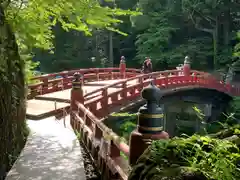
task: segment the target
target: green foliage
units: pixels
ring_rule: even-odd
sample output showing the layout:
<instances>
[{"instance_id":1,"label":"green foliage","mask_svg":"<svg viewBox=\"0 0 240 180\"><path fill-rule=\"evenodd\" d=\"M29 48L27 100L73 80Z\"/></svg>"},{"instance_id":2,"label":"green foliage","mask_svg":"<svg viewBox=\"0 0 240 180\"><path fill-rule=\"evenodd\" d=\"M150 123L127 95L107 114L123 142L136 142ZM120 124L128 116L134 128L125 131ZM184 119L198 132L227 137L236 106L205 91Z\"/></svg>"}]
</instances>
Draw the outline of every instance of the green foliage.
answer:
<instances>
[{"instance_id":1,"label":"green foliage","mask_svg":"<svg viewBox=\"0 0 240 180\"><path fill-rule=\"evenodd\" d=\"M173 34L177 32L180 29L172 23L176 19L180 20L180 19L177 14L174 14L170 11L165 8L168 8L163 6L164 2L162 3L159 1L151 1L151 3L144 2L142 5L140 1L140 7L145 14L150 20L149 25L147 25L147 29L142 33L137 36L137 40L136 43L138 52L138 56L137 57L142 60L147 56L150 56L153 60L153 62L166 61L167 61L173 57L168 56L169 52L173 51L171 50L173 49L168 48L171 43L171 39ZM154 6L154 9L149 8Z\"/></svg>"},{"instance_id":2,"label":"green foliage","mask_svg":"<svg viewBox=\"0 0 240 180\"><path fill-rule=\"evenodd\" d=\"M124 33L113 27L114 24L122 23L122 21L113 17L117 17L127 15L138 15L139 13L128 10L122 10L118 8L101 7L98 1L92 0L87 1L83 0L78 1L70 0L66 1L60 0L61 1L49 0L30 0L26 5L24 1L24 3L20 5L14 4L14 2L9 5L7 9L7 17L13 28L20 42L24 44L30 48L37 47L49 50L53 47L52 40L54 38L51 26L55 26L58 21L63 28L63 29L67 31L71 30L83 31L87 35L91 35L93 28L105 28L109 30L124 34Z\"/></svg>"},{"instance_id":3,"label":"green foliage","mask_svg":"<svg viewBox=\"0 0 240 180\"><path fill-rule=\"evenodd\" d=\"M137 57L141 62L145 56L150 56L155 64L156 69L161 69L172 68L181 63L183 63L184 56L189 55L191 58L193 68L204 69L221 68L232 61L231 57L234 44L232 42L236 37L236 33L240 28L237 24L239 21L239 1L226 1L222 0L218 1L183 0L179 1L171 0L165 0L161 1L153 0L146 1L140 0L138 4L139 9L143 12L142 16L135 17L131 19L138 33L136 44L137 48ZM149 21L142 21L146 18Z\"/></svg>"},{"instance_id":4,"label":"green foliage","mask_svg":"<svg viewBox=\"0 0 240 180\"><path fill-rule=\"evenodd\" d=\"M236 44L236 45L234 49L234 55L233 53L234 57L240 57L240 43ZM237 39L240 40L240 32L238 32L237 35Z\"/></svg>"},{"instance_id":5,"label":"green foliage","mask_svg":"<svg viewBox=\"0 0 240 180\"><path fill-rule=\"evenodd\" d=\"M124 138L127 143L128 143L129 138L132 131L136 128L137 124L137 114L135 113L132 114L128 113L113 113L112 116L118 117L122 117L124 119L123 122L120 127L120 133L119 135L123 138Z\"/></svg>"},{"instance_id":6,"label":"green foliage","mask_svg":"<svg viewBox=\"0 0 240 180\"><path fill-rule=\"evenodd\" d=\"M234 97L232 102L229 107L229 110L227 110L233 114L232 116L233 120L237 120L240 119L240 97Z\"/></svg>"},{"instance_id":7,"label":"green foliage","mask_svg":"<svg viewBox=\"0 0 240 180\"><path fill-rule=\"evenodd\" d=\"M131 117L131 120L133 116L135 118L137 115L137 113L133 113L131 114L127 112L123 112L125 113L113 113L110 115L117 117Z\"/></svg>"},{"instance_id":8,"label":"green foliage","mask_svg":"<svg viewBox=\"0 0 240 180\"><path fill-rule=\"evenodd\" d=\"M37 53L36 59L42 63L41 68L50 72L66 69L94 67L100 67L100 63L92 63L90 59L94 56L99 61L103 58L109 59L110 49L113 49L115 66L119 64L120 55L126 56L127 67L141 67L142 60L147 56L151 57L153 61L155 70L172 69L179 64L183 63L184 56L189 55L191 59L191 65L193 69L209 70L227 68L226 64L232 64L232 55L237 56L238 44L233 52L236 42L236 34L239 29L239 3L235 0L230 2L222 0L218 1L180 0L182 1L170 0L164 0L160 1L156 0L140 1L134 0L130 1L124 0L116 0L113 2L104 2L105 7L118 7L127 10L127 9L140 11L144 14L137 16L130 14L130 18L125 16L117 17L123 23L113 23L112 26L129 35L125 37L118 33L113 33L113 47L109 47L110 41L110 35L108 30L100 30L90 25L90 33L94 36L90 37L83 37L83 33L77 33L68 28L69 33L62 33L60 38L59 33L54 30L53 35L56 37L54 41L55 48L58 44L63 44L54 49L55 55L51 54L47 51L43 53ZM56 30L60 32L63 30Z\"/></svg>"},{"instance_id":9,"label":"green foliage","mask_svg":"<svg viewBox=\"0 0 240 180\"><path fill-rule=\"evenodd\" d=\"M25 76L26 80L25 80L27 84L32 84L37 83L37 80L33 80L31 79L35 76L34 71L37 66L38 68L39 62L33 62L32 60L32 56L30 55L22 55L21 58L24 59L25 63Z\"/></svg>"},{"instance_id":10,"label":"green foliage","mask_svg":"<svg viewBox=\"0 0 240 180\"><path fill-rule=\"evenodd\" d=\"M87 1L83 0L77 1L70 0L66 1L58 1L52 0L48 1L44 0L34 0L29 2L27 7L25 4L18 5L13 3L7 8L7 15L8 19L15 31L20 45L25 45L31 52L33 49L36 54L34 60L42 62L40 65L41 71L54 72L65 70L80 68L100 67L100 59L105 58L108 51L108 44L106 44L106 35L109 31L114 31L118 39L131 32L116 25L128 20L126 15L135 16L141 13L135 11L131 11L132 7L124 7L125 11L119 8L102 7L99 2L94 0ZM90 60L93 56L97 58L97 62L93 64ZM97 33L100 31L104 31L104 35ZM116 39L116 44L119 44L119 40ZM104 40L104 44L100 41Z\"/></svg>"},{"instance_id":11,"label":"green foliage","mask_svg":"<svg viewBox=\"0 0 240 180\"><path fill-rule=\"evenodd\" d=\"M164 140L154 141L152 144L144 153L139 159L137 163L133 168L131 173L128 179L131 180L137 179L141 180L146 179L151 180L164 179L168 180L173 179L185 179L187 178L207 180L236 180L240 178L240 174L239 167L238 163L240 159L239 149L236 145L231 142L227 140L223 140L211 138L207 136L201 136L195 135L188 138L175 138L168 140Z\"/></svg>"}]
</instances>

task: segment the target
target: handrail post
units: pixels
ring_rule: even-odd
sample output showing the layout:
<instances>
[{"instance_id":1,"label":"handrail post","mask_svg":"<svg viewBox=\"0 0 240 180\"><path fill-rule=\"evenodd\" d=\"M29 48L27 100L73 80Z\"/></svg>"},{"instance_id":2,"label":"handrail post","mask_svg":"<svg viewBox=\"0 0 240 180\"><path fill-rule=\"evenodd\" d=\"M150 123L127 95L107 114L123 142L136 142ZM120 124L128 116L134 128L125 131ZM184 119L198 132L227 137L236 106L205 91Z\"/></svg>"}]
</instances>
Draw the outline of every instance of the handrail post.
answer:
<instances>
[{"instance_id":1,"label":"handrail post","mask_svg":"<svg viewBox=\"0 0 240 180\"><path fill-rule=\"evenodd\" d=\"M159 107L158 103L162 95L161 94L161 90L151 83L151 84L142 90L142 97L147 100L147 104L139 109L138 116L138 122L137 129L132 132L130 136L130 155L129 159L130 161L130 165L134 165L135 164L137 160L148 146L150 145L152 140L167 139L169 138L169 134L164 131L163 132L164 121L163 108Z\"/></svg>"},{"instance_id":2,"label":"handrail post","mask_svg":"<svg viewBox=\"0 0 240 180\"><path fill-rule=\"evenodd\" d=\"M77 102L84 104L84 99L82 87L82 75L79 73L74 73L74 78L72 82L71 96L70 103L71 108L70 119L71 124L74 128L73 124L74 120L73 121L73 116L72 112L74 111L78 111L78 107L76 103Z\"/></svg>"},{"instance_id":3,"label":"handrail post","mask_svg":"<svg viewBox=\"0 0 240 180\"><path fill-rule=\"evenodd\" d=\"M102 90L102 95L103 99L101 103L101 105L103 108L102 109L102 113L101 113L104 118L108 113L109 108L108 107L108 90L109 89L105 88Z\"/></svg>"},{"instance_id":4,"label":"handrail post","mask_svg":"<svg viewBox=\"0 0 240 180\"><path fill-rule=\"evenodd\" d=\"M42 90L42 94L46 94L48 91L48 83L49 79L48 81L49 76L48 78L49 74L45 74L47 75L43 75L41 78L42 83L43 81Z\"/></svg>"},{"instance_id":5,"label":"handrail post","mask_svg":"<svg viewBox=\"0 0 240 180\"><path fill-rule=\"evenodd\" d=\"M186 56L184 60L183 71L184 76L190 76L191 67L190 66L190 60L188 56Z\"/></svg>"},{"instance_id":6,"label":"handrail post","mask_svg":"<svg viewBox=\"0 0 240 180\"><path fill-rule=\"evenodd\" d=\"M120 75L122 79L125 79L126 77L126 67L125 58L123 57L121 57L119 68L120 70Z\"/></svg>"}]
</instances>

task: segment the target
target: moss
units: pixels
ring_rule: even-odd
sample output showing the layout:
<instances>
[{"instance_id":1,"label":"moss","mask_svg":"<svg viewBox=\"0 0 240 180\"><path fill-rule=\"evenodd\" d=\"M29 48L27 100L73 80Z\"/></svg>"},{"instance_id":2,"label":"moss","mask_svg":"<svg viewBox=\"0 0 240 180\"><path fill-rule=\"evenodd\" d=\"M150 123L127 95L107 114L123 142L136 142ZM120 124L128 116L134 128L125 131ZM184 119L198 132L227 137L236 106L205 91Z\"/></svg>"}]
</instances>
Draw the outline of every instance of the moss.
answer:
<instances>
[{"instance_id":1,"label":"moss","mask_svg":"<svg viewBox=\"0 0 240 180\"><path fill-rule=\"evenodd\" d=\"M0 156L2 156L1 159L2 161L0 162L2 166L0 170L1 170L0 179L4 179L8 172L10 170L20 154L25 145L29 132L29 130L27 126L25 120L18 128L18 129L15 134L15 136L13 139L9 140L6 139L4 140L8 142L2 142L2 144L8 144L11 148L7 154L5 153L1 153ZM1 149L3 149L2 147Z\"/></svg>"},{"instance_id":2,"label":"moss","mask_svg":"<svg viewBox=\"0 0 240 180\"><path fill-rule=\"evenodd\" d=\"M177 137L169 140L164 140L154 141L151 146L147 149L139 159L137 163L133 168L129 176L129 180L136 180L134 179L143 180L156 180L154 179L163 180L192 180L190 179L198 180L229 180L240 179L239 164L240 159L239 148L235 144L230 141L224 139L220 139L212 138L208 136L202 136L194 135L188 138L181 138Z\"/></svg>"},{"instance_id":3,"label":"moss","mask_svg":"<svg viewBox=\"0 0 240 180\"><path fill-rule=\"evenodd\" d=\"M25 82L25 76L24 72L25 66L25 62L20 58L18 46L14 33L12 30L10 25L5 17L5 10L1 3L0 6L0 40L1 44L0 59L0 111L0 173L0 179L3 179L7 172L11 167L24 146L28 132L25 120L26 115Z\"/></svg>"}]
</instances>

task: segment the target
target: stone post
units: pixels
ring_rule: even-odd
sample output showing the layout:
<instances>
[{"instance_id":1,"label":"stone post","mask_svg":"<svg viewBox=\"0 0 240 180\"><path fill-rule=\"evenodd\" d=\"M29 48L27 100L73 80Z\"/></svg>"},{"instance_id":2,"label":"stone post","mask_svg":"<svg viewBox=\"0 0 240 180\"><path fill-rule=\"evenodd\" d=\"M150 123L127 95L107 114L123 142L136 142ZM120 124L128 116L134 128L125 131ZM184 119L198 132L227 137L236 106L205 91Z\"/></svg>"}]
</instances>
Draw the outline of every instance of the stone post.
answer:
<instances>
[{"instance_id":1,"label":"stone post","mask_svg":"<svg viewBox=\"0 0 240 180\"><path fill-rule=\"evenodd\" d=\"M184 62L183 68L183 72L184 76L190 76L191 67L190 66L190 60L188 56L186 56Z\"/></svg>"},{"instance_id":2,"label":"stone post","mask_svg":"<svg viewBox=\"0 0 240 180\"><path fill-rule=\"evenodd\" d=\"M70 102L71 108L71 112L72 112L74 111L78 111L78 108L76 102L78 102L84 104L84 99L82 87L82 75L80 73L76 73L72 76L74 76L74 78L72 82L71 97ZM73 118L72 113L71 114L70 120L71 124L72 126L73 124Z\"/></svg>"},{"instance_id":3,"label":"stone post","mask_svg":"<svg viewBox=\"0 0 240 180\"><path fill-rule=\"evenodd\" d=\"M148 103L139 109L138 118L138 122L137 129L132 132L130 136L130 156L129 161L130 159L130 165L134 165L135 164L137 160L148 146L150 145L152 140L167 139L169 138L169 134L164 131L163 132L164 118L163 110L158 104L160 99L162 95L161 94L161 90L151 83L151 84L142 90L142 96L147 102Z\"/></svg>"},{"instance_id":4,"label":"stone post","mask_svg":"<svg viewBox=\"0 0 240 180\"><path fill-rule=\"evenodd\" d=\"M119 67L120 71L120 75L123 80L126 76L126 67L125 58L123 55L121 58Z\"/></svg>"}]
</instances>

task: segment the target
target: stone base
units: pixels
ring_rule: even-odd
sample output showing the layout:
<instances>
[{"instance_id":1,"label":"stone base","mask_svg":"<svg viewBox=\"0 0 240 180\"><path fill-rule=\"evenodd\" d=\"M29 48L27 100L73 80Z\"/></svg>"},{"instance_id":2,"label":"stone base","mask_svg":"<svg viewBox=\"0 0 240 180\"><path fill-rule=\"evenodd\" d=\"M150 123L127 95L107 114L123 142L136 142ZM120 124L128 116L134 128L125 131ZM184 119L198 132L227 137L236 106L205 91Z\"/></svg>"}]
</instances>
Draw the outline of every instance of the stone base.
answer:
<instances>
[{"instance_id":1,"label":"stone base","mask_svg":"<svg viewBox=\"0 0 240 180\"><path fill-rule=\"evenodd\" d=\"M151 146L151 141L153 140L168 139L169 137L168 133L164 131L161 132L157 134L144 134L140 133L136 130L135 130L131 133L130 138L130 145L129 143L130 151L130 156L129 161L130 165L134 165L138 159L142 154L145 150L146 149L147 149L150 144Z\"/></svg>"}]
</instances>

